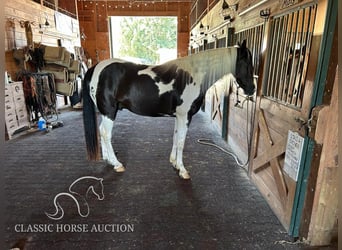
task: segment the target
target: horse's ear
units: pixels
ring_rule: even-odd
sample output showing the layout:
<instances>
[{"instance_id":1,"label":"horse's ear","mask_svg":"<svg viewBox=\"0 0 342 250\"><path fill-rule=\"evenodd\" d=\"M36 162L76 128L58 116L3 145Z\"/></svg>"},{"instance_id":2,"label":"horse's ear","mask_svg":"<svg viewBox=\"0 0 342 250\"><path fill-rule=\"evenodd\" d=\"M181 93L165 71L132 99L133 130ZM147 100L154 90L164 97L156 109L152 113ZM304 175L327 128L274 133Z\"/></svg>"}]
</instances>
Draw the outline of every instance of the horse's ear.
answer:
<instances>
[{"instance_id":1,"label":"horse's ear","mask_svg":"<svg viewBox=\"0 0 342 250\"><path fill-rule=\"evenodd\" d=\"M246 39L244 39L240 47L244 49L246 48Z\"/></svg>"}]
</instances>

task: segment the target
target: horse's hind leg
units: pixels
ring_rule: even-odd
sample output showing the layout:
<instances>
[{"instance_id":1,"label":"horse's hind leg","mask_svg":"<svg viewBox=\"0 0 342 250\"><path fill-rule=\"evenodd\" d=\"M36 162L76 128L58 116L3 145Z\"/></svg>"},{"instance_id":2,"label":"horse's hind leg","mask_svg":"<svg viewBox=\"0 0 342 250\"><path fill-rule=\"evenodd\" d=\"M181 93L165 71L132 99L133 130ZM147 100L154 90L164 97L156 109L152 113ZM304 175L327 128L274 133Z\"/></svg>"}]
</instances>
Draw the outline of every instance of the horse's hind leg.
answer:
<instances>
[{"instance_id":1,"label":"horse's hind leg","mask_svg":"<svg viewBox=\"0 0 342 250\"><path fill-rule=\"evenodd\" d=\"M102 155L103 159L109 162L109 164L113 165L115 171L117 172L121 172L125 171L125 169L121 162L119 162L116 156L111 143L113 125L114 121L110 119L106 116L102 115L102 119L99 128L101 141Z\"/></svg>"},{"instance_id":2,"label":"horse's hind leg","mask_svg":"<svg viewBox=\"0 0 342 250\"><path fill-rule=\"evenodd\" d=\"M178 129L178 125L177 120L179 119L175 119L174 133L173 136L173 143L172 150L170 156L170 163L174 166L172 167L177 168L177 144L178 138L176 137L178 137L177 133Z\"/></svg>"}]
</instances>

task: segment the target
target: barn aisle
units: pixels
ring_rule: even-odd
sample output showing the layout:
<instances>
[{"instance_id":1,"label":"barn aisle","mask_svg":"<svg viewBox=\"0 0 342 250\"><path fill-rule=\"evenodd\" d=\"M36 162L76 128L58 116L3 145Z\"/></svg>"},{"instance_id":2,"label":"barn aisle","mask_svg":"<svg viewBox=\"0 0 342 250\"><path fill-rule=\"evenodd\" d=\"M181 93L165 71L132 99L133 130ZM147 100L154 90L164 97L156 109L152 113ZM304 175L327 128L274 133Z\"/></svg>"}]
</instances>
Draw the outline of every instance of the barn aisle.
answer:
<instances>
[{"instance_id":1,"label":"barn aisle","mask_svg":"<svg viewBox=\"0 0 342 250\"><path fill-rule=\"evenodd\" d=\"M46 249L100 249L269 249L300 249L301 245L286 243L291 240L267 204L249 180L244 170L236 165L233 159L214 148L198 144L196 139L205 138L212 139L221 146L225 144L202 113L195 115L188 134L184 154L184 162L192 177L191 181L185 181L180 179L169 163L168 158L172 146L173 118L153 118L137 116L125 111L119 112L113 137L113 145L119 159L126 167L126 172L121 174L116 173L103 162L87 162L86 158L81 111L65 109L60 116L65 125L48 132L26 133L4 144L6 159L4 168L6 203L6 248L16 247L33 250ZM86 176L103 177L104 199L99 200L91 191L85 200L80 191L72 196L68 188L77 179ZM59 220L53 220L44 213L55 213L54 199L59 193L58 201L64 212L64 216ZM77 209L76 202L80 207L80 215Z\"/></svg>"}]
</instances>

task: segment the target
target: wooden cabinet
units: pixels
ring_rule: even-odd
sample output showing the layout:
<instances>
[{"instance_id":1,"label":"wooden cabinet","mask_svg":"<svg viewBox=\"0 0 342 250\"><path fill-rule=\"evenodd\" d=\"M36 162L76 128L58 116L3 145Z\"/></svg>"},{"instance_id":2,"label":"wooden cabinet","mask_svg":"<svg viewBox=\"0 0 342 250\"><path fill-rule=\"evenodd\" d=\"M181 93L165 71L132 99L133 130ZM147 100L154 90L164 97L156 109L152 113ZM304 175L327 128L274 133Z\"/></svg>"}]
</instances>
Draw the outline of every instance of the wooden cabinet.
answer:
<instances>
[{"instance_id":1,"label":"wooden cabinet","mask_svg":"<svg viewBox=\"0 0 342 250\"><path fill-rule=\"evenodd\" d=\"M23 86L22 82L15 82L5 85L5 118L6 128L8 135L9 139L11 139L15 131L25 127L30 127L30 125L26 108L25 99L23 90Z\"/></svg>"}]
</instances>

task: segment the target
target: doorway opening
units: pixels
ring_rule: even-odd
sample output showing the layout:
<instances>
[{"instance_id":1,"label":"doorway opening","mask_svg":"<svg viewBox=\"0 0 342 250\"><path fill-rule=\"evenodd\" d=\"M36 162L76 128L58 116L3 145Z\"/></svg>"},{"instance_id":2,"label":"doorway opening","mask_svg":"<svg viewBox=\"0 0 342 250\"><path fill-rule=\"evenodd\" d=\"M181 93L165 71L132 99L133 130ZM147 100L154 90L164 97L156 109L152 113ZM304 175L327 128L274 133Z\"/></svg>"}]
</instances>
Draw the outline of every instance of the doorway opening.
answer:
<instances>
[{"instance_id":1,"label":"doorway opening","mask_svg":"<svg viewBox=\"0 0 342 250\"><path fill-rule=\"evenodd\" d=\"M111 56L111 58L118 58L137 63L150 64L159 64L177 58L177 17L169 16L164 17L142 16L111 16L110 21Z\"/></svg>"}]
</instances>

